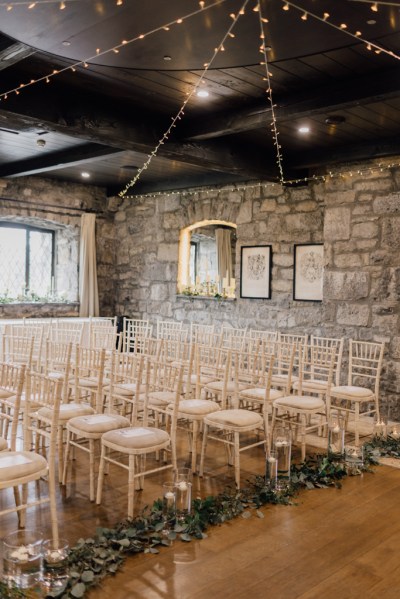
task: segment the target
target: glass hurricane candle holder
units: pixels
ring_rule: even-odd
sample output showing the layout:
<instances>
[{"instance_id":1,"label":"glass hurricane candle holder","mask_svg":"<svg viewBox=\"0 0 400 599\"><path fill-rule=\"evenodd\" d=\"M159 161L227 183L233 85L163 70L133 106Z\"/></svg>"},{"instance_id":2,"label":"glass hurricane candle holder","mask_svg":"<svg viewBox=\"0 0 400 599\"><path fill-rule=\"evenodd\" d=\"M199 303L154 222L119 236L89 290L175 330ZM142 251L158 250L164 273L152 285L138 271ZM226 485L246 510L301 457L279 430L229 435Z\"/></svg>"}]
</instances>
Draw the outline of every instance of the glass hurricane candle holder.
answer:
<instances>
[{"instance_id":1,"label":"glass hurricane candle holder","mask_svg":"<svg viewBox=\"0 0 400 599\"><path fill-rule=\"evenodd\" d=\"M176 499L176 509L177 519L184 520L189 513L190 515L191 509L192 483L186 480L182 480L175 483Z\"/></svg>"},{"instance_id":2,"label":"glass hurricane candle holder","mask_svg":"<svg viewBox=\"0 0 400 599\"><path fill-rule=\"evenodd\" d=\"M275 449L271 449L267 457L266 462L266 482L271 488L275 488L276 486L277 477L278 455L277 451Z\"/></svg>"},{"instance_id":3,"label":"glass hurricane candle holder","mask_svg":"<svg viewBox=\"0 0 400 599\"><path fill-rule=\"evenodd\" d=\"M340 414L331 414L328 419L328 444L327 446L328 456L342 456L344 452L345 421L344 415Z\"/></svg>"},{"instance_id":4,"label":"glass hurricane candle holder","mask_svg":"<svg viewBox=\"0 0 400 599\"><path fill-rule=\"evenodd\" d=\"M400 440L400 424L396 423L394 424L392 424L388 432L388 434L391 438L396 440Z\"/></svg>"},{"instance_id":5,"label":"glass hurricane candle holder","mask_svg":"<svg viewBox=\"0 0 400 599\"><path fill-rule=\"evenodd\" d=\"M363 468L364 464L364 451L362 446L358 446L346 445L345 448L345 463L347 471L350 473L354 472L354 473L358 472Z\"/></svg>"},{"instance_id":6,"label":"glass hurricane candle holder","mask_svg":"<svg viewBox=\"0 0 400 599\"><path fill-rule=\"evenodd\" d=\"M3 579L11 586L15 585L18 589L26 589L34 587L40 583L42 576L42 569L43 565L42 552L43 537L41 533L34 530L22 529L10 534L3 539Z\"/></svg>"},{"instance_id":7,"label":"glass hurricane candle holder","mask_svg":"<svg viewBox=\"0 0 400 599\"><path fill-rule=\"evenodd\" d=\"M276 452L277 464L277 470L276 489L279 491L285 491L290 483L291 457L291 431L289 428L278 426L275 430L273 436L273 448Z\"/></svg>"},{"instance_id":8,"label":"glass hurricane candle holder","mask_svg":"<svg viewBox=\"0 0 400 599\"><path fill-rule=\"evenodd\" d=\"M387 437L387 424L386 420L382 417L375 415L373 428L373 432L374 436L379 438L384 439Z\"/></svg>"},{"instance_id":9,"label":"glass hurricane candle holder","mask_svg":"<svg viewBox=\"0 0 400 599\"><path fill-rule=\"evenodd\" d=\"M162 510L164 525L164 531L167 533L172 529L175 523L176 519L176 487L175 482L169 482L163 484L163 495Z\"/></svg>"},{"instance_id":10,"label":"glass hurricane candle holder","mask_svg":"<svg viewBox=\"0 0 400 599\"><path fill-rule=\"evenodd\" d=\"M67 583L69 575L69 547L68 542L64 539L48 539L43 542L43 583L48 590L53 593L58 591L61 592L65 587Z\"/></svg>"}]
</instances>

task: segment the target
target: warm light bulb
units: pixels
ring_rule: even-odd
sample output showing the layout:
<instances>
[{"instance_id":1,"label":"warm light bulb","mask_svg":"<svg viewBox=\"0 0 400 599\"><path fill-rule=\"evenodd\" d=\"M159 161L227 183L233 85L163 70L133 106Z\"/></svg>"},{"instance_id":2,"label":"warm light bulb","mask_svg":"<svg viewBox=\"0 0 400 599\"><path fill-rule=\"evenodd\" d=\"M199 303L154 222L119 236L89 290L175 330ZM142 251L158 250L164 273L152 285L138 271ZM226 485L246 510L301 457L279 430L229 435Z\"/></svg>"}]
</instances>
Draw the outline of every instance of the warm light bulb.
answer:
<instances>
[{"instance_id":1,"label":"warm light bulb","mask_svg":"<svg viewBox=\"0 0 400 599\"><path fill-rule=\"evenodd\" d=\"M205 98L209 96L209 92L206 90L198 90L196 94L198 97Z\"/></svg>"},{"instance_id":2,"label":"warm light bulb","mask_svg":"<svg viewBox=\"0 0 400 599\"><path fill-rule=\"evenodd\" d=\"M304 13L301 17L302 20L306 21L308 17L307 12L304 12Z\"/></svg>"},{"instance_id":3,"label":"warm light bulb","mask_svg":"<svg viewBox=\"0 0 400 599\"><path fill-rule=\"evenodd\" d=\"M310 131L310 127L308 126L302 126L298 128L298 132L304 134L309 133Z\"/></svg>"},{"instance_id":4,"label":"warm light bulb","mask_svg":"<svg viewBox=\"0 0 400 599\"><path fill-rule=\"evenodd\" d=\"M282 10L288 11L289 9L290 8L288 3L286 2L282 8L284 9Z\"/></svg>"},{"instance_id":5,"label":"warm light bulb","mask_svg":"<svg viewBox=\"0 0 400 599\"><path fill-rule=\"evenodd\" d=\"M36 5L35 1L34 3L33 1L32 3L28 5L28 9L33 9Z\"/></svg>"},{"instance_id":6,"label":"warm light bulb","mask_svg":"<svg viewBox=\"0 0 400 599\"><path fill-rule=\"evenodd\" d=\"M372 5L371 6L371 10L374 12L378 12L378 5L376 2Z\"/></svg>"},{"instance_id":7,"label":"warm light bulb","mask_svg":"<svg viewBox=\"0 0 400 599\"><path fill-rule=\"evenodd\" d=\"M64 1L63 0L60 4L60 5L59 9L62 10L64 10L66 7L66 5Z\"/></svg>"},{"instance_id":8,"label":"warm light bulb","mask_svg":"<svg viewBox=\"0 0 400 599\"><path fill-rule=\"evenodd\" d=\"M325 12L323 16L323 20L327 20L330 16L330 14L326 12Z\"/></svg>"}]
</instances>

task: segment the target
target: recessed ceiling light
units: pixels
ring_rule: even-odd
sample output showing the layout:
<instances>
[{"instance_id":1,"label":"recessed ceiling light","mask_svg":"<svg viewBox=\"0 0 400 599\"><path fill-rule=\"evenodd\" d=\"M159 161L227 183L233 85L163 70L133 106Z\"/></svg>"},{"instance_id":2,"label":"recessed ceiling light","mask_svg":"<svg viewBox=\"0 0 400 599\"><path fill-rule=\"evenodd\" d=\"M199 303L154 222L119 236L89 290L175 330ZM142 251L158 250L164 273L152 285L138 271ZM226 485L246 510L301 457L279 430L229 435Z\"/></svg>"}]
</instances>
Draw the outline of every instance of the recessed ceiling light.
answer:
<instances>
[{"instance_id":1,"label":"recessed ceiling light","mask_svg":"<svg viewBox=\"0 0 400 599\"><path fill-rule=\"evenodd\" d=\"M168 55L166 55L163 57L164 61L171 61L172 59L172 57Z\"/></svg>"},{"instance_id":2,"label":"recessed ceiling light","mask_svg":"<svg viewBox=\"0 0 400 599\"><path fill-rule=\"evenodd\" d=\"M199 90L196 95L199 97L200 97L204 98L209 96L209 92L206 90Z\"/></svg>"},{"instance_id":3,"label":"recessed ceiling light","mask_svg":"<svg viewBox=\"0 0 400 599\"><path fill-rule=\"evenodd\" d=\"M330 125L338 125L343 123L347 120L346 119L344 116L340 115L329 115L329 116L325 118L325 124Z\"/></svg>"},{"instance_id":4,"label":"recessed ceiling light","mask_svg":"<svg viewBox=\"0 0 400 599\"><path fill-rule=\"evenodd\" d=\"M367 24L370 25L374 25L376 24L376 20L372 19L371 19L367 21Z\"/></svg>"},{"instance_id":5,"label":"recessed ceiling light","mask_svg":"<svg viewBox=\"0 0 400 599\"><path fill-rule=\"evenodd\" d=\"M71 44L71 42L67 40L66 40L62 42L62 45L65 46L70 46Z\"/></svg>"},{"instance_id":6,"label":"recessed ceiling light","mask_svg":"<svg viewBox=\"0 0 400 599\"><path fill-rule=\"evenodd\" d=\"M89 173L85 171L83 172L81 172L82 179L83 178L90 178L90 173Z\"/></svg>"},{"instance_id":7,"label":"recessed ceiling light","mask_svg":"<svg viewBox=\"0 0 400 599\"><path fill-rule=\"evenodd\" d=\"M304 134L309 133L310 131L310 127L306 126L302 126L298 128L298 132Z\"/></svg>"}]
</instances>

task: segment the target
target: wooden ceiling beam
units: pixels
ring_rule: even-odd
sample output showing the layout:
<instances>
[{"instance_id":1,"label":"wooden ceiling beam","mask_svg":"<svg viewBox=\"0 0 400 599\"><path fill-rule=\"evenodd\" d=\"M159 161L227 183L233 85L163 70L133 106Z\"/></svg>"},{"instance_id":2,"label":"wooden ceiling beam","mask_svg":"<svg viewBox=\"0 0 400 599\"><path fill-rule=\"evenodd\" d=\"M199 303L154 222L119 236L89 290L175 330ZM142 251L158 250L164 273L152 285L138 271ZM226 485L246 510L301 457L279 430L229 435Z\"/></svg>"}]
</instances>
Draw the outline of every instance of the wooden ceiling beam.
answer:
<instances>
[{"instance_id":1,"label":"wooden ceiling beam","mask_svg":"<svg viewBox=\"0 0 400 599\"><path fill-rule=\"evenodd\" d=\"M19 42L15 42L0 50L0 71L4 70L30 56L36 52L33 48L24 44Z\"/></svg>"},{"instance_id":2,"label":"wooden ceiling beam","mask_svg":"<svg viewBox=\"0 0 400 599\"><path fill-rule=\"evenodd\" d=\"M120 150L102 145L92 143L88 143L65 150L49 153L32 158L6 164L0 166L0 177L5 178L10 178L38 174L82 164L86 165L90 162L101 159L120 152Z\"/></svg>"}]
</instances>

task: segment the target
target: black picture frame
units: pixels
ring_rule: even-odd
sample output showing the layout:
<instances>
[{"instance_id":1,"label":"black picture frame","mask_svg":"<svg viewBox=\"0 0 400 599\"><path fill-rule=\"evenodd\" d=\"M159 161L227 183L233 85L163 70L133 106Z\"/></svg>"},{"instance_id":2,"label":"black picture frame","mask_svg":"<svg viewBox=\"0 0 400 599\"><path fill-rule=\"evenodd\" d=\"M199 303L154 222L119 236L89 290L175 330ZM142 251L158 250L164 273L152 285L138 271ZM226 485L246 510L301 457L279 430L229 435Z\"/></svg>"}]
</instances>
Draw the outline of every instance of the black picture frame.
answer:
<instances>
[{"instance_id":1,"label":"black picture frame","mask_svg":"<svg viewBox=\"0 0 400 599\"><path fill-rule=\"evenodd\" d=\"M246 245L241 247L240 274L240 297L252 299L271 299L271 284L272 262L272 245Z\"/></svg>"},{"instance_id":2,"label":"black picture frame","mask_svg":"<svg viewBox=\"0 0 400 599\"><path fill-rule=\"evenodd\" d=\"M302 243L294 245L294 260L293 283L293 299L297 301L305 301L322 302L323 298L323 282L324 260L324 243Z\"/></svg>"}]
</instances>

